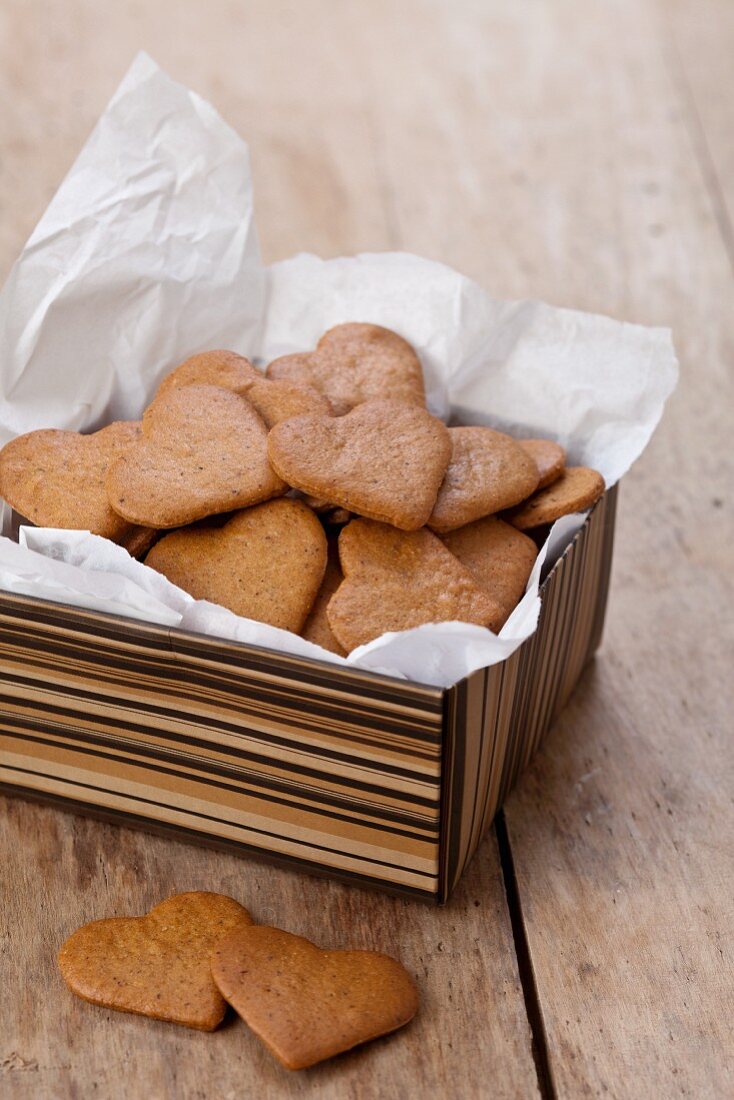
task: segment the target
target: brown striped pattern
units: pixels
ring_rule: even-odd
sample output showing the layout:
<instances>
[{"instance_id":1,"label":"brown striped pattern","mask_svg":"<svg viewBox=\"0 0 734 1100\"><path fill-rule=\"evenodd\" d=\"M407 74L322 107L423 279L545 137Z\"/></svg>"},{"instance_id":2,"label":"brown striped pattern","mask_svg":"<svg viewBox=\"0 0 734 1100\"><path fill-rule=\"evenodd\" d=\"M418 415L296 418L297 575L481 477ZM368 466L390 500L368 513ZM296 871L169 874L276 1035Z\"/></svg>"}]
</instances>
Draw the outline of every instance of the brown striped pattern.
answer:
<instances>
[{"instance_id":1,"label":"brown striped pattern","mask_svg":"<svg viewBox=\"0 0 734 1100\"><path fill-rule=\"evenodd\" d=\"M606 494L545 582L539 631L507 662L476 673L448 691L76 608L0 593L0 785L7 791L45 799L107 818L239 850L357 882L436 899L447 897L504 797L576 681L601 632L610 562L615 494Z\"/></svg>"},{"instance_id":2,"label":"brown striped pattern","mask_svg":"<svg viewBox=\"0 0 734 1100\"><path fill-rule=\"evenodd\" d=\"M0 781L11 787L70 801L76 807L127 814L137 823L157 823L227 841L322 871L433 896L437 889L442 697L439 690L208 638L5 594L0 597Z\"/></svg>"},{"instance_id":3,"label":"brown striped pattern","mask_svg":"<svg viewBox=\"0 0 734 1100\"><path fill-rule=\"evenodd\" d=\"M496 812L537 749L543 737L566 702L583 669L600 643L608 594L617 494L615 486L596 503L583 527L549 573L541 589L542 603L537 631L506 662L476 672L446 692L440 897L448 898Z\"/></svg>"}]
</instances>

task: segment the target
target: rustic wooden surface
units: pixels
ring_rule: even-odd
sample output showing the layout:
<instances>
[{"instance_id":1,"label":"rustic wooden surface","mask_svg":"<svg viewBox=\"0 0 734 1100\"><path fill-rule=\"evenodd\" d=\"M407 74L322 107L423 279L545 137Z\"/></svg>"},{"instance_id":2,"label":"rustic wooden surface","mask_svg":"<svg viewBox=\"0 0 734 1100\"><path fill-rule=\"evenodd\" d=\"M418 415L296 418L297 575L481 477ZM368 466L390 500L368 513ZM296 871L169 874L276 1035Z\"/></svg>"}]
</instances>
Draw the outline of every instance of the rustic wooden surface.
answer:
<instances>
[{"instance_id":1,"label":"rustic wooden surface","mask_svg":"<svg viewBox=\"0 0 734 1100\"><path fill-rule=\"evenodd\" d=\"M672 325L683 368L681 385L647 454L624 482L606 644L506 809L501 867L495 835L486 840L456 898L441 912L15 802L4 804L0 821L0 1095L14 1098L287 1096L300 1091L324 1097L414 1096L721 1097L734 1095L733 854L730 670L734 653L731 413L734 406L734 74L734 12L727 0L617 0L613 3L390 0L200 1L4 0L0 19L0 278L8 268L137 48L144 47L175 76L204 94L251 143L263 252L272 260L305 248L329 255L365 249L404 248L452 263L504 297L537 297L647 323ZM54 968L53 953L66 932L91 917L143 910L167 893L193 887L224 890L252 905L254 914L328 943L374 946L397 952L417 975L425 999L421 1015L405 1032L297 1078L280 1070L240 1024L205 1036L84 1006L67 995Z\"/></svg>"}]
</instances>

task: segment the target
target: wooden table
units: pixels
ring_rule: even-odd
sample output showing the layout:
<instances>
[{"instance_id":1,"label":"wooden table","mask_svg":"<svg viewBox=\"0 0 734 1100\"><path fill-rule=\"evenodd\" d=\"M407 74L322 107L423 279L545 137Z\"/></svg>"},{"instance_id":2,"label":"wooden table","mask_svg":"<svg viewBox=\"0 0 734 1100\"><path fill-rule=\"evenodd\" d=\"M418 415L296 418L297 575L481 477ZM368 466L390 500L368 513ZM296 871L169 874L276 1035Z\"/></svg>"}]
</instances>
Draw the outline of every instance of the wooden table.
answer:
<instances>
[{"instance_id":1,"label":"wooden table","mask_svg":"<svg viewBox=\"0 0 734 1100\"><path fill-rule=\"evenodd\" d=\"M0 275L5 273L139 46L212 102L251 145L262 243L268 260L305 248L327 256L371 249L406 249L453 264L502 297L533 297L673 328L682 364L682 382L647 453L624 482L606 642L539 756L481 848L454 901L439 911L13 801L4 804L0 823L0 1095L10 1098L379 1097L726 1097L734 1095L733 982L732 668L734 323L734 6L726 0L617 0L607 3L464 0L291 0L118 0L5 0L0 11ZM211 1036L93 1008L71 998L55 970L54 951L70 929L95 916L142 911L168 893L192 888L224 891L245 901L257 916L334 945L368 945L397 951L421 984L422 1014L407 1031L301 1076L282 1071L240 1023Z\"/></svg>"}]
</instances>

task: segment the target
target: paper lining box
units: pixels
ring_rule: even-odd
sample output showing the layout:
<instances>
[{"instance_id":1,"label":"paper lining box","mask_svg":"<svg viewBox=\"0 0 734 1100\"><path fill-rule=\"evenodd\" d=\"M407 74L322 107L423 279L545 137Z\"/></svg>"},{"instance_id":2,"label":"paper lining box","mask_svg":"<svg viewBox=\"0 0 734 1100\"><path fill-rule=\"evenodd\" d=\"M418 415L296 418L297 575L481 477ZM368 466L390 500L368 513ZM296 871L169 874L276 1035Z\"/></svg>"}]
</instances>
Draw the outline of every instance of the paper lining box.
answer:
<instances>
[{"instance_id":1,"label":"paper lining box","mask_svg":"<svg viewBox=\"0 0 734 1100\"><path fill-rule=\"evenodd\" d=\"M381 635L343 659L282 630L188 595L111 543L80 529L23 528L15 542L9 507L1 503L0 580L0 783L14 792L371 885L437 900L447 899L501 802L534 751L598 643L607 595L617 482L644 450L678 374L669 333L529 301L502 302L447 266L404 253L371 253L325 260L302 253L266 267L258 254L248 149L212 108L141 55L134 62L28 242L0 295L0 443L41 427L87 432L114 421L139 419L166 373L195 352L220 347L245 353L258 365L314 347L330 327L355 320L383 325L406 338L421 358L429 410L447 420L560 442L573 465L594 467L609 488L577 531L577 517L563 517L552 529L549 554L575 534L543 582L539 560L523 597L497 636L475 625L445 621Z\"/></svg>"},{"instance_id":2,"label":"paper lining box","mask_svg":"<svg viewBox=\"0 0 734 1100\"><path fill-rule=\"evenodd\" d=\"M608 593L617 487L603 495L544 581L538 630L504 662L479 670L448 690L0 591L0 789L57 803L65 808L298 867L308 871L436 901L446 901L510 789L531 758L600 642Z\"/></svg>"}]
</instances>

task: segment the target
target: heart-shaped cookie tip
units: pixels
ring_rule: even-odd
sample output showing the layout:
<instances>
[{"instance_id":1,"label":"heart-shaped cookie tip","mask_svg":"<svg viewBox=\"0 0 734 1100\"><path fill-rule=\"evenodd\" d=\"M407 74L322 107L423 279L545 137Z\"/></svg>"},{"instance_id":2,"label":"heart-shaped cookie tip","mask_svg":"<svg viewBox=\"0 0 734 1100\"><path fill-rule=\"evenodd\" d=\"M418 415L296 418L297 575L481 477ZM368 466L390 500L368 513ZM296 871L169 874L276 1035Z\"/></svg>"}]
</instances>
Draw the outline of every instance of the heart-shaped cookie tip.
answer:
<instances>
[{"instance_id":1,"label":"heart-shaped cookie tip","mask_svg":"<svg viewBox=\"0 0 734 1100\"><path fill-rule=\"evenodd\" d=\"M278 380L261 377L247 382L238 392L254 406L269 429L283 420L302 415L332 415L331 405L327 398L314 388L305 384L284 379Z\"/></svg>"},{"instance_id":2,"label":"heart-shaped cookie tip","mask_svg":"<svg viewBox=\"0 0 734 1100\"><path fill-rule=\"evenodd\" d=\"M502 613L501 628L522 597L539 551L533 540L497 517L489 516L441 536L444 544L457 559L470 571L478 585L496 602Z\"/></svg>"},{"instance_id":3,"label":"heart-shaped cookie tip","mask_svg":"<svg viewBox=\"0 0 734 1100\"><path fill-rule=\"evenodd\" d=\"M325 574L314 604L302 630L302 637L309 641L341 656L346 656L345 651L336 638L328 622L327 607L332 597L342 582L343 577L339 563L337 540L333 537L329 543L329 555Z\"/></svg>"},{"instance_id":4,"label":"heart-shaped cookie tip","mask_svg":"<svg viewBox=\"0 0 734 1100\"><path fill-rule=\"evenodd\" d=\"M428 523L431 528L439 532L449 531L512 506L525 499L538 487L539 475L536 463L516 441L506 434L479 426L449 428L452 447L451 459Z\"/></svg>"},{"instance_id":5,"label":"heart-shaped cookie tip","mask_svg":"<svg viewBox=\"0 0 734 1100\"><path fill-rule=\"evenodd\" d=\"M494 599L480 587L468 569L427 529L407 533L370 520L353 520L342 532L339 539L339 552L345 579L327 606L327 618L334 635L347 652L388 632L406 630L428 623L455 621L478 624L496 631L503 620L502 610Z\"/></svg>"},{"instance_id":6,"label":"heart-shaped cookie tip","mask_svg":"<svg viewBox=\"0 0 734 1100\"><path fill-rule=\"evenodd\" d=\"M398 1029L410 1021L418 1009L418 993L404 966L389 956L369 951L323 950L306 939L271 927L254 926L240 930L218 944L212 955L212 974L223 996L278 1059L290 1070L304 1069L365 1042Z\"/></svg>"},{"instance_id":7,"label":"heart-shaped cookie tip","mask_svg":"<svg viewBox=\"0 0 734 1100\"><path fill-rule=\"evenodd\" d=\"M343 417L298 417L278 424L268 436L268 451L273 468L291 486L352 512L389 523L404 530L416 530L425 524L432 510L448 464L451 448L449 433L444 424L421 408L391 401L373 401L360 405Z\"/></svg>"},{"instance_id":8,"label":"heart-shaped cookie tip","mask_svg":"<svg viewBox=\"0 0 734 1100\"><path fill-rule=\"evenodd\" d=\"M142 437L138 422L115 422L97 432L85 435L76 432L56 430L37 430L15 438L0 450L0 495L22 516L37 526L84 530L124 544L128 538L141 535L141 531L113 510L106 495L105 482L109 466Z\"/></svg>"},{"instance_id":9,"label":"heart-shaped cookie tip","mask_svg":"<svg viewBox=\"0 0 734 1100\"><path fill-rule=\"evenodd\" d=\"M267 456L267 428L259 415L243 397L217 386L195 384L173 388L154 401L143 417L143 436L110 466L106 480L108 498L114 510L131 522L159 528L171 528L185 525L212 515L243 508L283 493L286 487L270 467Z\"/></svg>"},{"instance_id":10,"label":"heart-shaped cookie tip","mask_svg":"<svg viewBox=\"0 0 734 1100\"><path fill-rule=\"evenodd\" d=\"M297 633L301 630L322 582L327 560L327 540L322 526L312 511L300 501L282 498L239 512L221 527L192 527L165 535L147 555L146 564L195 597L219 604L239 615Z\"/></svg>"},{"instance_id":11,"label":"heart-shaped cookie tip","mask_svg":"<svg viewBox=\"0 0 734 1100\"><path fill-rule=\"evenodd\" d=\"M155 907L146 916L114 918L95 921L80 928L67 939L60 950L58 960L61 973L72 992L91 1003L207 1031L215 1029L225 1014L226 1004L212 978L210 966L210 954L219 941L235 931L251 924L251 917L246 909L229 897L209 892L190 892L173 896Z\"/></svg>"},{"instance_id":12,"label":"heart-shaped cookie tip","mask_svg":"<svg viewBox=\"0 0 734 1100\"><path fill-rule=\"evenodd\" d=\"M541 489L546 487L556 480L562 473L566 463L566 453L564 448L554 441L543 439L526 439L518 441L520 446L536 461L540 478L537 488Z\"/></svg>"},{"instance_id":13,"label":"heart-shaped cookie tip","mask_svg":"<svg viewBox=\"0 0 734 1100\"><path fill-rule=\"evenodd\" d=\"M592 506L604 493L605 485L603 478L596 470L584 467L567 467L558 478L545 488L541 489L521 505L507 513L503 518L520 530L530 530L555 521L565 515L584 511Z\"/></svg>"},{"instance_id":14,"label":"heart-shaped cookie tip","mask_svg":"<svg viewBox=\"0 0 734 1100\"><path fill-rule=\"evenodd\" d=\"M374 324L350 322L335 326L322 336L314 352L283 356L269 364L266 372L269 378L304 382L318 390L329 399L335 415L342 415L363 402L382 398L418 405L425 405L424 385L420 361L411 345L395 332Z\"/></svg>"},{"instance_id":15,"label":"heart-shaped cookie tip","mask_svg":"<svg viewBox=\"0 0 734 1100\"><path fill-rule=\"evenodd\" d=\"M247 382L259 379L262 375L247 358L228 350L211 350L194 355L182 363L165 377L161 383L156 394L156 399L170 390L195 384L208 384L238 392Z\"/></svg>"}]
</instances>

